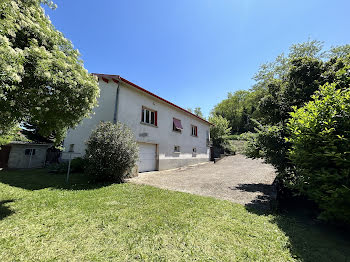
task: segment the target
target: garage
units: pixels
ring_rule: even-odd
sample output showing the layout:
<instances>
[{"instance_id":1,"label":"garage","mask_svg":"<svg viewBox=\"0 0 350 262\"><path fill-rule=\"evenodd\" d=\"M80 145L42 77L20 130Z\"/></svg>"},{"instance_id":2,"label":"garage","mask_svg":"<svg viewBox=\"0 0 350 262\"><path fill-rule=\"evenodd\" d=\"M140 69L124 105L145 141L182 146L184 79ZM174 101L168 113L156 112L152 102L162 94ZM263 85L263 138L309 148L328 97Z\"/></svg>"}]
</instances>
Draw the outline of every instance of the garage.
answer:
<instances>
[{"instance_id":1,"label":"garage","mask_svg":"<svg viewBox=\"0 0 350 262\"><path fill-rule=\"evenodd\" d=\"M140 143L139 144L139 155L138 168L139 172L144 172L157 170L157 161L156 163L157 157L157 148L156 144Z\"/></svg>"}]
</instances>

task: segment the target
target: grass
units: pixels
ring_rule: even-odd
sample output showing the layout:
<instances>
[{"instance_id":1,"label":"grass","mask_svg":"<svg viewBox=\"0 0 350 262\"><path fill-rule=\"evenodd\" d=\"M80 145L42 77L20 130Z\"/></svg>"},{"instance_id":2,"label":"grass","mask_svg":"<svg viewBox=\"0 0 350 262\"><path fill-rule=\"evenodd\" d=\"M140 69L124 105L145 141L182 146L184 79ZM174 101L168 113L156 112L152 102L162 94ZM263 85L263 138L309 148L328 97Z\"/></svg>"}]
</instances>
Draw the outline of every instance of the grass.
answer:
<instances>
[{"instance_id":1,"label":"grass","mask_svg":"<svg viewBox=\"0 0 350 262\"><path fill-rule=\"evenodd\" d=\"M130 184L90 185L82 175L73 173L71 185L64 184L65 175L49 174L44 170L31 170L29 171L0 171L0 261L194 261L315 261L344 261L350 254L348 240L332 236L333 232L329 235L293 218L283 216L258 214L240 205L212 198L158 189L153 187Z\"/></svg>"}]
</instances>

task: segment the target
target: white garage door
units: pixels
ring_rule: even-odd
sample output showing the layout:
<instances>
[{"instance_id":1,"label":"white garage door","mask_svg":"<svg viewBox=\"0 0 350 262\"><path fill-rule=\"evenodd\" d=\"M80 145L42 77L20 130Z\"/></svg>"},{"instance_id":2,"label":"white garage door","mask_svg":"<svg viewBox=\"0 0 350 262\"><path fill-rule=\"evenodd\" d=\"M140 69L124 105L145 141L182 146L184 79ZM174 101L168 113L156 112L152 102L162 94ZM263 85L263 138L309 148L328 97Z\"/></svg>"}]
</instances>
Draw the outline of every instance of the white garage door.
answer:
<instances>
[{"instance_id":1,"label":"white garage door","mask_svg":"<svg viewBox=\"0 0 350 262\"><path fill-rule=\"evenodd\" d=\"M138 168L139 172L143 172L152 171L156 170L156 144L139 143L139 157Z\"/></svg>"}]
</instances>

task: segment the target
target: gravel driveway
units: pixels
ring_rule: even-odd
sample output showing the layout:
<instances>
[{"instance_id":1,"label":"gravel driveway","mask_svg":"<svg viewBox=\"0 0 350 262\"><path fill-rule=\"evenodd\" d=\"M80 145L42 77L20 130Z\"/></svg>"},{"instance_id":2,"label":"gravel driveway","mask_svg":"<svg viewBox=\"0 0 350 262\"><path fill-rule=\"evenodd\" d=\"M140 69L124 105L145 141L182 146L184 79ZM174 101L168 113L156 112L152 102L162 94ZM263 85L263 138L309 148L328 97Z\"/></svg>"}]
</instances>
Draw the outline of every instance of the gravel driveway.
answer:
<instances>
[{"instance_id":1,"label":"gravel driveway","mask_svg":"<svg viewBox=\"0 0 350 262\"><path fill-rule=\"evenodd\" d=\"M275 173L273 167L264 163L260 160L255 160L249 159L242 155L237 155L224 158L215 164L211 162L172 170L150 172L144 173L140 173L138 177L131 178L129 182L154 186L161 188L201 195L205 196L209 196L230 201L248 206L259 208L267 208L270 199L273 192L272 184L275 177Z\"/></svg>"}]
</instances>

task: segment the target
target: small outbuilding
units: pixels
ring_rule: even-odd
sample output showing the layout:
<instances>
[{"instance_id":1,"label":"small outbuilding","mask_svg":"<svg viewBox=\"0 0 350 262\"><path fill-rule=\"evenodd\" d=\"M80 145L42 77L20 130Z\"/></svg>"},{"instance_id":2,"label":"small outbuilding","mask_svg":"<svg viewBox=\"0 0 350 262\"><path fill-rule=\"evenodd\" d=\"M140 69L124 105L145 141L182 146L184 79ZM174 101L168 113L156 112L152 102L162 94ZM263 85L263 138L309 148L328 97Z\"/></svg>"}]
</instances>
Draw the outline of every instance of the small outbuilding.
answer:
<instances>
[{"instance_id":1,"label":"small outbuilding","mask_svg":"<svg viewBox=\"0 0 350 262\"><path fill-rule=\"evenodd\" d=\"M40 168L45 166L45 164L47 153L47 149L53 145L46 143L38 143L18 141L13 141L7 145L2 147L0 151L0 167L5 168Z\"/></svg>"}]
</instances>

